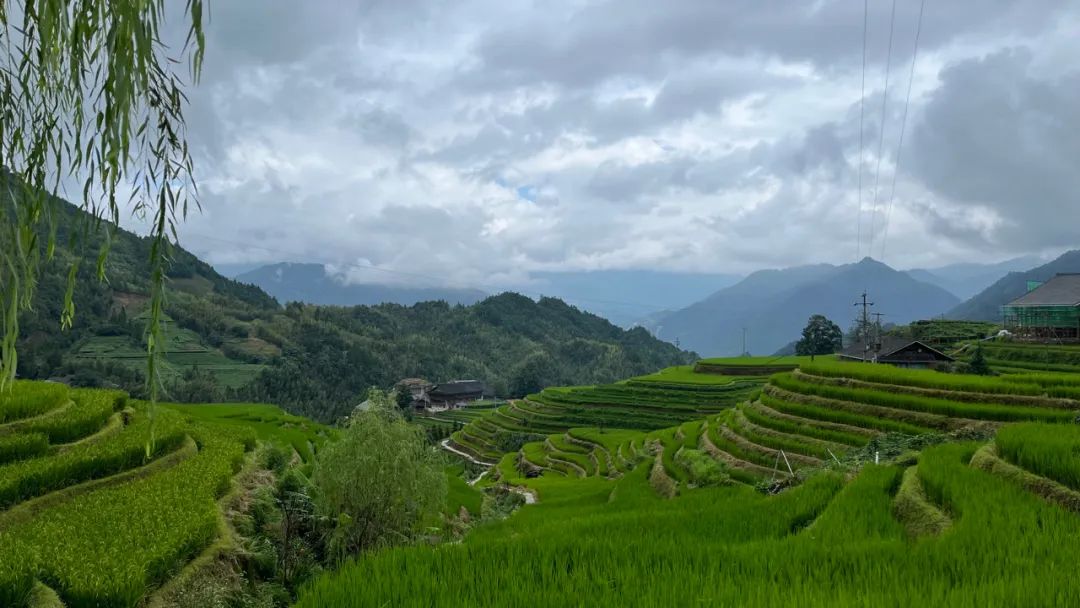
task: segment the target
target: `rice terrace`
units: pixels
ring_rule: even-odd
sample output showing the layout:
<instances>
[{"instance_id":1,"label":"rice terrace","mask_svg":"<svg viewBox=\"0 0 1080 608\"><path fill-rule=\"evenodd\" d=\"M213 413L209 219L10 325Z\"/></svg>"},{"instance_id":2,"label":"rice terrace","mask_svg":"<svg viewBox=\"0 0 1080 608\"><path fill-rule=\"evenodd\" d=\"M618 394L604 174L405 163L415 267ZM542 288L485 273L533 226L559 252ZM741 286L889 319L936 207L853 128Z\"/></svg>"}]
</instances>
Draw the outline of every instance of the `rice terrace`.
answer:
<instances>
[{"instance_id":1,"label":"rice terrace","mask_svg":"<svg viewBox=\"0 0 1080 608\"><path fill-rule=\"evenodd\" d=\"M1025 0L936 3L923 0L786 2L583 0L549 2L313 0L0 0L0 608L970 607L1080 607L1080 172L1080 3Z\"/></svg>"}]
</instances>

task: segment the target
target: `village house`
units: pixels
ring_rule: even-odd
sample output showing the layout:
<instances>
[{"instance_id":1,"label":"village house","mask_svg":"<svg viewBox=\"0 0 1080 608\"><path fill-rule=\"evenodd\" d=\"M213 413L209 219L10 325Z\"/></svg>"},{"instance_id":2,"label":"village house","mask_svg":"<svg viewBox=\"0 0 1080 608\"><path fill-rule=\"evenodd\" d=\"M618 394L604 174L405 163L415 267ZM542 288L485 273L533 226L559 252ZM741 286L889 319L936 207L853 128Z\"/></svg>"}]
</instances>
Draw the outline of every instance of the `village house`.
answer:
<instances>
[{"instance_id":1,"label":"village house","mask_svg":"<svg viewBox=\"0 0 1080 608\"><path fill-rule=\"evenodd\" d=\"M878 344L870 344L868 348L864 341L856 341L837 354L840 360L891 364L899 367L916 368L932 368L954 362L953 358L929 346L921 341L892 336L882 336Z\"/></svg>"}]
</instances>

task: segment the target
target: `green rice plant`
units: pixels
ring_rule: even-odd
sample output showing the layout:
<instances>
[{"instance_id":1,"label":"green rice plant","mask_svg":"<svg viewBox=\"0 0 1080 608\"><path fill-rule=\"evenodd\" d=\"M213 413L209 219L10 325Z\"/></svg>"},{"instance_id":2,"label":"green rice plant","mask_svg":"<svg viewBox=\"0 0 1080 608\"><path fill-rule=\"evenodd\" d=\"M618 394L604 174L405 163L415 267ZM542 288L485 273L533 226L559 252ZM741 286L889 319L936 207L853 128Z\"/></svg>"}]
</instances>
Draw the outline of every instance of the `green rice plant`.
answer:
<instances>
[{"instance_id":1,"label":"green rice plant","mask_svg":"<svg viewBox=\"0 0 1080 608\"><path fill-rule=\"evenodd\" d=\"M43 512L30 521L0 532L0 598L13 596L26 573L36 573L57 591L68 607L133 607L142 600L147 590L168 577L176 568L207 546L219 532L220 513L215 499L226 491L246 449L254 445L254 434L246 430L196 429L192 432L201 447L198 454L174 467L136 481L83 494Z\"/></svg>"},{"instance_id":2,"label":"green rice plant","mask_svg":"<svg viewBox=\"0 0 1080 608\"><path fill-rule=\"evenodd\" d=\"M522 446L521 451L522 456L529 462L540 467L548 467L547 453L542 442L531 442Z\"/></svg>"},{"instance_id":3,"label":"green rice plant","mask_svg":"<svg viewBox=\"0 0 1080 608\"><path fill-rule=\"evenodd\" d=\"M24 433L14 435L0 436L0 465L45 454L49 451L48 437L40 433Z\"/></svg>"},{"instance_id":4,"label":"green rice plant","mask_svg":"<svg viewBox=\"0 0 1080 608\"><path fill-rule=\"evenodd\" d=\"M761 403L749 403L743 410L743 414L753 423L763 427L786 433L795 434L831 442L844 444L857 447L867 444L870 438L866 435L823 428L814 425L809 422L798 422L766 415L761 409Z\"/></svg>"},{"instance_id":5,"label":"green rice plant","mask_svg":"<svg viewBox=\"0 0 1080 608\"><path fill-rule=\"evenodd\" d=\"M930 428L899 421L818 406L784 401L762 393L761 402L772 409L785 413L809 419L826 421L875 430L885 432L897 432L911 434L919 434L933 432Z\"/></svg>"},{"instance_id":6,"label":"green rice plant","mask_svg":"<svg viewBox=\"0 0 1080 608\"><path fill-rule=\"evenodd\" d=\"M1019 373L1006 375L999 377L1005 383L1034 384L1043 387L1075 387L1080 388L1080 375L1073 373L1035 372L1026 371Z\"/></svg>"},{"instance_id":7,"label":"green rice plant","mask_svg":"<svg viewBox=\"0 0 1080 608\"><path fill-rule=\"evenodd\" d=\"M22 501L80 482L112 475L147 462L146 447L150 431L150 420L144 415L139 415L134 422L109 441L75 450L46 455L0 466L0 508L5 508ZM156 437L154 457L171 450L180 445L185 436L183 421L179 415L164 410L158 413L155 428Z\"/></svg>"},{"instance_id":8,"label":"green rice plant","mask_svg":"<svg viewBox=\"0 0 1080 608\"><path fill-rule=\"evenodd\" d=\"M753 428L756 426L745 415L745 410L741 408L728 418L730 428L741 436L754 443L766 447L791 453L807 455L823 460L827 460L831 458L829 451L831 448L834 454L844 449L838 445L832 446L822 443L810 438L803 438L763 427Z\"/></svg>"},{"instance_id":9,"label":"green rice plant","mask_svg":"<svg viewBox=\"0 0 1080 608\"><path fill-rule=\"evenodd\" d=\"M187 419L199 423L252 429L260 440L292 448L304 462L311 462L320 447L337 433L334 429L300 416L291 415L275 405L248 403L206 404L184 404L164 403L160 405L181 412Z\"/></svg>"},{"instance_id":10,"label":"green rice plant","mask_svg":"<svg viewBox=\"0 0 1080 608\"><path fill-rule=\"evenodd\" d=\"M1020 360L1012 360L1000 359L988 356L987 361L994 369L1003 368L1027 370L1037 372L1080 373L1080 366L1070 364L1054 363Z\"/></svg>"},{"instance_id":11,"label":"green rice plant","mask_svg":"<svg viewBox=\"0 0 1080 608\"><path fill-rule=\"evenodd\" d=\"M1080 490L1080 426L1072 425L1052 425L1032 423L1005 425L999 430L995 441L1000 455L1008 461L1032 472L1054 480L1074 490Z\"/></svg>"},{"instance_id":12,"label":"green rice plant","mask_svg":"<svg viewBox=\"0 0 1080 608\"><path fill-rule=\"evenodd\" d=\"M817 362L802 365L799 370L809 375L833 378L849 378L871 383L906 386L947 391L955 391L988 394L987 401L992 401L992 395L1012 395L1045 396L1064 398L1080 398L1080 385L1074 391L1065 384L1051 390L1030 378L1001 378L962 374L952 374L929 370L899 368L889 365L876 365L845 362Z\"/></svg>"},{"instance_id":13,"label":"green rice plant","mask_svg":"<svg viewBox=\"0 0 1080 608\"><path fill-rule=\"evenodd\" d=\"M0 391L0 424L31 417L39 416L62 406L68 402L68 388L63 384L26 381L16 381L10 385L10 390Z\"/></svg>"},{"instance_id":14,"label":"green rice plant","mask_svg":"<svg viewBox=\"0 0 1080 608\"><path fill-rule=\"evenodd\" d=\"M777 468L777 459L762 452L754 450L745 449L737 443L724 436L723 428L727 423L727 417L719 417L710 421L707 432L710 441L720 450L738 459L773 470ZM784 465L780 462L779 467L785 469Z\"/></svg>"},{"instance_id":15,"label":"green rice plant","mask_svg":"<svg viewBox=\"0 0 1080 608\"><path fill-rule=\"evenodd\" d=\"M46 435L52 444L67 443L91 435L102 427L113 413L122 408L126 404L127 396L124 392L93 389L75 389L70 392L74 404L70 407L60 409L38 418L29 419L18 424L18 430L22 432L41 433Z\"/></svg>"},{"instance_id":16,"label":"green rice plant","mask_svg":"<svg viewBox=\"0 0 1080 608\"><path fill-rule=\"evenodd\" d=\"M803 534L807 538L824 544L841 546L853 538L858 538L862 542L890 539L899 540L904 537L905 529L893 516L893 495L900 484L902 468L893 466L878 466L870 464L864 467L854 481L845 486L822 514Z\"/></svg>"},{"instance_id":17,"label":"green rice plant","mask_svg":"<svg viewBox=\"0 0 1080 608\"><path fill-rule=\"evenodd\" d=\"M456 516L463 508L473 516L480 516L482 509L483 494L469 484L461 477L462 467L458 466L451 466L446 469L447 484L446 515Z\"/></svg>"},{"instance_id":18,"label":"green rice plant","mask_svg":"<svg viewBox=\"0 0 1080 608\"><path fill-rule=\"evenodd\" d=\"M627 382L634 383L653 383L663 385L727 385L732 383L735 378L714 374L695 373L692 366L676 366L664 369L649 375L635 377Z\"/></svg>"},{"instance_id":19,"label":"green rice plant","mask_svg":"<svg viewBox=\"0 0 1080 608\"><path fill-rule=\"evenodd\" d=\"M778 374L770 379L771 383L788 391L837 400L861 403L901 410L929 413L942 416L1001 421L1037 420L1062 422L1071 421L1076 415L1076 411L1024 406L961 402L911 395L802 382L787 374Z\"/></svg>"},{"instance_id":20,"label":"green rice plant","mask_svg":"<svg viewBox=\"0 0 1080 608\"><path fill-rule=\"evenodd\" d=\"M573 428L567 431L571 436L581 440L590 442L602 446L610 452L613 453L622 445L632 440L636 439L640 440L645 434L640 431L617 429L581 428Z\"/></svg>"}]
</instances>

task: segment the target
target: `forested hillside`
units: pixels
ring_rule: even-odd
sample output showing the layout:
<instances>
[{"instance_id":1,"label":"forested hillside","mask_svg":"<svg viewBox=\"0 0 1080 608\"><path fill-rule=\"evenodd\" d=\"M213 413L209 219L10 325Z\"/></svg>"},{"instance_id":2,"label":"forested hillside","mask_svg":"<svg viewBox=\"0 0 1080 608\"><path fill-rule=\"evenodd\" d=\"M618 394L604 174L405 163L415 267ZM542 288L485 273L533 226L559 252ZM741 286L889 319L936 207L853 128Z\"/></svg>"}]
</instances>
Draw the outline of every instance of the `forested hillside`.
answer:
<instances>
[{"instance_id":1,"label":"forested hillside","mask_svg":"<svg viewBox=\"0 0 1080 608\"><path fill-rule=\"evenodd\" d=\"M326 421L344 414L370 386L388 386L405 377L420 376L436 382L470 377L488 382L500 395L522 395L552 384L604 383L690 361L690 355L640 329L626 331L553 298L534 300L513 293L495 296L468 307L430 301L407 307L393 304L336 308L296 304L283 308L261 289L225 278L190 253L177 248L169 274L165 397L178 401L263 400ZM59 229L58 254L43 274L33 310L21 315L19 376L34 379L58 378L78 386L117 386L140 396L144 388L143 311L147 298L149 242L121 229L114 236L103 283L94 271L101 234L80 247L68 247L72 229L81 229L80 212L64 203L65 219ZM75 327L62 332L59 322L68 265L74 259L80 260L75 298Z\"/></svg>"},{"instance_id":2,"label":"forested hillside","mask_svg":"<svg viewBox=\"0 0 1080 608\"><path fill-rule=\"evenodd\" d=\"M1023 272L1011 272L970 299L950 310L946 316L951 319L1001 322L1001 307L1026 293L1030 281L1046 282L1059 273L1068 273L1080 271L1080 250L1066 252L1050 262Z\"/></svg>"}]
</instances>

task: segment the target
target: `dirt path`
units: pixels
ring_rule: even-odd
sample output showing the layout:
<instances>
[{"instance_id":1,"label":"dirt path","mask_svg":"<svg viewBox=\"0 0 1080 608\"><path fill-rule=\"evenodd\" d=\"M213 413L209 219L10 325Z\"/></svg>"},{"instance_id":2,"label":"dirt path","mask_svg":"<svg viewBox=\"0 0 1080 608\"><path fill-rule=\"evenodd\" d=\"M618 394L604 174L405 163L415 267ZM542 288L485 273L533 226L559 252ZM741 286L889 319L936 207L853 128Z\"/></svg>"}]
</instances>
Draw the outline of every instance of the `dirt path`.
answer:
<instances>
[{"instance_id":1,"label":"dirt path","mask_svg":"<svg viewBox=\"0 0 1080 608\"><path fill-rule=\"evenodd\" d=\"M487 467L494 466L495 463L486 462L478 459L471 455L450 445L450 439L448 438L439 443L440 447L445 450L460 456L475 464Z\"/></svg>"}]
</instances>

